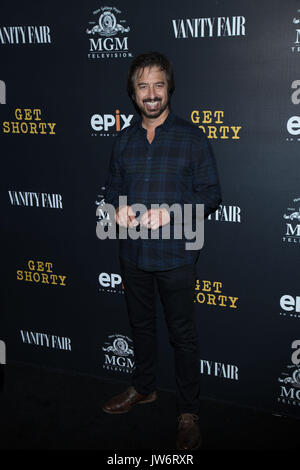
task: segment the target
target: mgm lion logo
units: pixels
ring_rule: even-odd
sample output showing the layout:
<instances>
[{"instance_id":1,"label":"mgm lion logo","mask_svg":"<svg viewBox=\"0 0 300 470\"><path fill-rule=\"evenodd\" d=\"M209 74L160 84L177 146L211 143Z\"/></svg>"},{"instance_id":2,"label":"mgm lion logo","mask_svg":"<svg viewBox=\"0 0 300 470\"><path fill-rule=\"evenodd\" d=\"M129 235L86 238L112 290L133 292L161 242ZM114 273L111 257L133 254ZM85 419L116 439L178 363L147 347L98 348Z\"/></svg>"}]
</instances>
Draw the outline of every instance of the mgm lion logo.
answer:
<instances>
[{"instance_id":1,"label":"mgm lion logo","mask_svg":"<svg viewBox=\"0 0 300 470\"><path fill-rule=\"evenodd\" d=\"M109 7L105 7L100 10L104 10L100 16L98 21L98 25L96 25L89 30L88 28L86 33L94 35L96 33L102 36L109 37L113 36L119 33L126 33L130 31L130 27L124 27L118 23L115 15L110 11L114 8ZM114 12L121 13L118 9L114 9Z\"/></svg>"},{"instance_id":2,"label":"mgm lion logo","mask_svg":"<svg viewBox=\"0 0 300 470\"><path fill-rule=\"evenodd\" d=\"M112 335L108 338L112 340L113 340L112 344L106 343L107 346L103 346L102 349L105 353L106 352L112 353L119 356L133 356L134 352L132 348L130 347L129 346L128 342L132 342L130 339L122 335ZM112 339L115 338L114 340Z\"/></svg>"}]
</instances>

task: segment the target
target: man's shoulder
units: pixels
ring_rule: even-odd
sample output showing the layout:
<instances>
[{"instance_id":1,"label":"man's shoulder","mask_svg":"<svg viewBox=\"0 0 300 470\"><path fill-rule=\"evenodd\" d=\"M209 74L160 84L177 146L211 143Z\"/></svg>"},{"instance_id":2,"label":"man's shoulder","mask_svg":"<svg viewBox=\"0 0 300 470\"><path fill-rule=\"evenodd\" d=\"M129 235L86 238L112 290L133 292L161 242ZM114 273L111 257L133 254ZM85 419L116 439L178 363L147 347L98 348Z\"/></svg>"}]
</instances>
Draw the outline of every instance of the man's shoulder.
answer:
<instances>
[{"instance_id":1,"label":"man's shoulder","mask_svg":"<svg viewBox=\"0 0 300 470\"><path fill-rule=\"evenodd\" d=\"M133 134L137 129L139 125L139 123L138 119L135 119L130 125L123 129L118 132L117 139L121 140Z\"/></svg>"},{"instance_id":2,"label":"man's shoulder","mask_svg":"<svg viewBox=\"0 0 300 470\"><path fill-rule=\"evenodd\" d=\"M132 124L126 127L126 128L119 131L117 136L115 137L114 144L113 146L115 150L120 149L121 153L125 147L128 141L131 137L136 131L138 127L138 122L136 119Z\"/></svg>"},{"instance_id":3,"label":"man's shoulder","mask_svg":"<svg viewBox=\"0 0 300 470\"><path fill-rule=\"evenodd\" d=\"M201 140L205 139L205 133L200 128L196 126L192 123L176 115L174 117L174 128L177 134L180 133L180 138L185 137L189 139L196 140Z\"/></svg>"}]
</instances>

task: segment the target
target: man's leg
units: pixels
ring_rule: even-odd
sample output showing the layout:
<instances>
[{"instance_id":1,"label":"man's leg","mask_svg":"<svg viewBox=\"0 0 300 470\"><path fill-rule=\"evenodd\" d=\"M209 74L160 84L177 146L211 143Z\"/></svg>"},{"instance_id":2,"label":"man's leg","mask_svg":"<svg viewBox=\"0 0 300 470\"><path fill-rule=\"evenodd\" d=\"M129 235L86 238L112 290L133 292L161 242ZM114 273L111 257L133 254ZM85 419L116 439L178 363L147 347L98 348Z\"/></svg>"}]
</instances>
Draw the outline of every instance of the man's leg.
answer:
<instances>
[{"instance_id":1,"label":"man's leg","mask_svg":"<svg viewBox=\"0 0 300 470\"><path fill-rule=\"evenodd\" d=\"M170 342L174 351L176 386L176 398L179 421L177 447L181 450L192 450L198 448L201 444L201 436L198 422L199 408L200 381L199 358L198 339L195 320L194 309L194 293L196 277L196 265L187 265L172 270L155 273L161 300L163 305L166 321L168 327Z\"/></svg>"},{"instance_id":2,"label":"man's leg","mask_svg":"<svg viewBox=\"0 0 300 470\"><path fill-rule=\"evenodd\" d=\"M155 306L155 296L156 288L155 279L152 273L137 269L135 265L120 258L120 265L125 297L129 319L132 330L132 336L134 349L135 367L132 379L132 386L128 388L125 392L109 400L103 407L104 411L112 414L127 413L131 408L137 404L152 403L156 398L156 329Z\"/></svg>"},{"instance_id":3,"label":"man's leg","mask_svg":"<svg viewBox=\"0 0 300 470\"><path fill-rule=\"evenodd\" d=\"M138 269L131 263L120 258L120 263L122 279L124 286L124 292L129 320L132 330L132 336L134 348L135 368L132 379L132 385L140 394L148 394L152 392L156 389L156 338L155 285L155 280L153 273Z\"/></svg>"},{"instance_id":4,"label":"man's leg","mask_svg":"<svg viewBox=\"0 0 300 470\"><path fill-rule=\"evenodd\" d=\"M196 276L196 265L187 265L172 270L161 272L156 272L158 287L164 311L169 333L170 342L174 350L176 381L177 405L179 414L187 412L197 414L199 410L200 376L199 363L198 338L196 328L194 312L194 292Z\"/></svg>"}]
</instances>

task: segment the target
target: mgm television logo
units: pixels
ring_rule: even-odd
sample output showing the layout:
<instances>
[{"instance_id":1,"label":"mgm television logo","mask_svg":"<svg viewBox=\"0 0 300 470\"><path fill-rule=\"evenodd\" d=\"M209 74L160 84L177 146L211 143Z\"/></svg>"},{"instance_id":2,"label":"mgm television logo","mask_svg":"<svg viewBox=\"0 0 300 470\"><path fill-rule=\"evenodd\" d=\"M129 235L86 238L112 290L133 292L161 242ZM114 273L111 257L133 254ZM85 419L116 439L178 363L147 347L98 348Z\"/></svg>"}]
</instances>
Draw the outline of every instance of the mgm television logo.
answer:
<instances>
[{"instance_id":1,"label":"mgm television logo","mask_svg":"<svg viewBox=\"0 0 300 470\"><path fill-rule=\"evenodd\" d=\"M294 340L291 345L291 348L293 351L291 355L291 363L286 366L286 371L281 373L281 375L278 379L280 386L280 396L276 399L280 403L296 406L300 406L300 340Z\"/></svg>"},{"instance_id":2,"label":"mgm television logo","mask_svg":"<svg viewBox=\"0 0 300 470\"><path fill-rule=\"evenodd\" d=\"M132 344L132 340L126 336L119 334L113 334L115 335L110 335L102 348L104 352L104 359L103 368L111 371L127 373L131 374L135 368L134 355Z\"/></svg>"}]
</instances>

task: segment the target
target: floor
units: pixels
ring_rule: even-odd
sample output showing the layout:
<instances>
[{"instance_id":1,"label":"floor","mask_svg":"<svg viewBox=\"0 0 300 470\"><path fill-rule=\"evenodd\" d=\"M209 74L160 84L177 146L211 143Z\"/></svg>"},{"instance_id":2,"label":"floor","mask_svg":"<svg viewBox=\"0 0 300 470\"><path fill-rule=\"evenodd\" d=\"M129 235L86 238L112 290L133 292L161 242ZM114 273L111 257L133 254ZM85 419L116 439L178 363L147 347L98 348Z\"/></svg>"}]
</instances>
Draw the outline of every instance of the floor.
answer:
<instances>
[{"instance_id":1,"label":"floor","mask_svg":"<svg viewBox=\"0 0 300 470\"><path fill-rule=\"evenodd\" d=\"M114 455L122 451L130 451L132 455L145 452L158 453L176 453L175 443L177 425L175 411L175 394L160 390L158 400L151 404L135 406L128 414L118 415L110 415L102 412L102 404L110 397L123 391L127 384L102 379L86 375L53 370L38 366L18 363L11 363L1 367L0 415L1 419L0 436L0 450L95 450L104 452L108 455ZM203 445L200 452L216 450L236 451L241 450L281 450L290 451L299 449L299 420L285 417L280 417L250 409L203 399L201 403L201 427L203 438Z\"/></svg>"}]
</instances>

